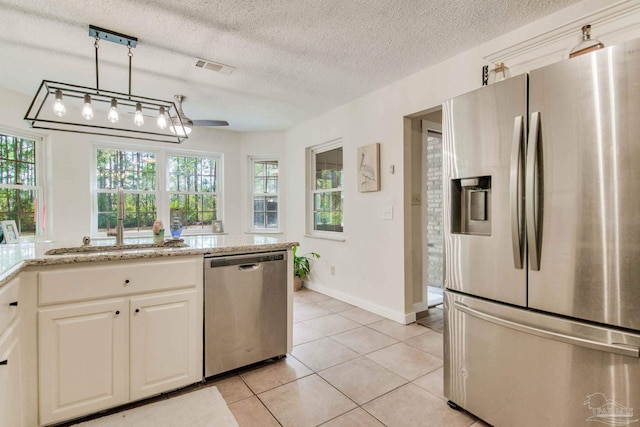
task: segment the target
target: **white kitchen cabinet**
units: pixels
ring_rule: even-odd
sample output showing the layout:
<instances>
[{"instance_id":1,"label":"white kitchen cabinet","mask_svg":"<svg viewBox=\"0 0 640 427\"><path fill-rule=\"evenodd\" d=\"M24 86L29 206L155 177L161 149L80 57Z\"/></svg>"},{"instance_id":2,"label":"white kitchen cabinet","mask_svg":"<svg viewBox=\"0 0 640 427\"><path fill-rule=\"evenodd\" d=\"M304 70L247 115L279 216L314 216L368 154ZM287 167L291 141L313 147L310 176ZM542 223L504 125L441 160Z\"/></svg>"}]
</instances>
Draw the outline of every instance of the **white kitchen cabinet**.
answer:
<instances>
[{"instance_id":1,"label":"white kitchen cabinet","mask_svg":"<svg viewBox=\"0 0 640 427\"><path fill-rule=\"evenodd\" d=\"M53 423L128 402L128 339L128 311L125 299L90 302L40 310L38 314L39 345L40 415L41 424Z\"/></svg>"},{"instance_id":2,"label":"white kitchen cabinet","mask_svg":"<svg viewBox=\"0 0 640 427\"><path fill-rule=\"evenodd\" d=\"M126 263L101 263L95 266L89 266L43 269L39 274L38 310L39 372L39 423L46 424L60 422L154 395L194 383L202 379L202 257L180 258L176 260L156 260Z\"/></svg>"},{"instance_id":3,"label":"white kitchen cabinet","mask_svg":"<svg viewBox=\"0 0 640 427\"><path fill-rule=\"evenodd\" d=\"M0 331L0 426L4 426L19 427L23 426L23 409L21 374L21 360L18 327L20 319L16 318L8 327Z\"/></svg>"},{"instance_id":4,"label":"white kitchen cabinet","mask_svg":"<svg viewBox=\"0 0 640 427\"><path fill-rule=\"evenodd\" d=\"M191 326L198 324L197 293L194 289L189 291L173 292L150 296L132 297L130 302L130 400L137 400L196 382L202 379L202 330Z\"/></svg>"}]
</instances>

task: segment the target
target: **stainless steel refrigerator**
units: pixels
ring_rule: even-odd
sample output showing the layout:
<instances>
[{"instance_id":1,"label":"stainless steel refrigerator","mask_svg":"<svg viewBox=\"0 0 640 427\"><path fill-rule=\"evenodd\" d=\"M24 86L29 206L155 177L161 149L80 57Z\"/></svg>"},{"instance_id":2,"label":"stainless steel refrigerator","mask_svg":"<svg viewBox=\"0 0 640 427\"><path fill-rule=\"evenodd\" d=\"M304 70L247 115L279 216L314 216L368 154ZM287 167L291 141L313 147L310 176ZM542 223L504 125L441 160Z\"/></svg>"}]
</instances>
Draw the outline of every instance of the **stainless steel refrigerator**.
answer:
<instances>
[{"instance_id":1,"label":"stainless steel refrigerator","mask_svg":"<svg viewBox=\"0 0 640 427\"><path fill-rule=\"evenodd\" d=\"M445 243L445 394L451 406L460 406L495 426L640 425L640 39L564 61L477 90L443 103L443 186Z\"/></svg>"}]
</instances>

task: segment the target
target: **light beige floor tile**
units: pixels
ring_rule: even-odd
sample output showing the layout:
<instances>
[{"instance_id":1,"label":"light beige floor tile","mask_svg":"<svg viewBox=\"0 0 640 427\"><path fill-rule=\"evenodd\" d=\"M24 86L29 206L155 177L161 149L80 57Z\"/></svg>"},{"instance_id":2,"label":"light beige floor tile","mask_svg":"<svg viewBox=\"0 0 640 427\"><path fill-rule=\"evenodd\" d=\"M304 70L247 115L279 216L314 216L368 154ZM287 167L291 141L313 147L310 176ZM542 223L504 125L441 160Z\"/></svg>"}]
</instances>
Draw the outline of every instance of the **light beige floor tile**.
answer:
<instances>
[{"instance_id":1,"label":"light beige floor tile","mask_svg":"<svg viewBox=\"0 0 640 427\"><path fill-rule=\"evenodd\" d=\"M332 312L313 303L303 303L294 305L293 312L293 317L298 321L304 321L332 314Z\"/></svg>"},{"instance_id":2,"label":"light beige floor tile","mask_svg":"<svg viewBox=\"0 0 640 427\"><path fill-rule=\"evenodd\" d=\"M440 427L444 426L451 427L469 427L475 420L465 413L451 409L447 404L414 384L408 384L364 405L364 409L386 425L396 427L413 427L417 426L426 427Z\"/></svg>"},{"instance_id":3,"label":"light beige floor tile","mask_svg":"<svg viewBox=\"0 0 640 427\"><path fill-rule=\"evenodd\" d=\"M276 387L302 377L312 374L313 372L294 357L289 356L278 361L272 362L248 371L240 373L240 376L253 392L257 394Z\"/></svg>"},{"instance_id":4,"label":"light beige floor tile","mask_svg":"<svg viewBox=\"0 0 640 427\"><path fill-rule=\"evenodd\" d=\"M443 334L433 331L414 337L408 339L404 341L405 343L421 350L437 357L443 360Z\"/></svg>"},{"instance_id":5,"label":"light beige floor tile","mask_svg":"<svg viewBox=\"0 0 640 427\"><path fill-rule=\"evenodd\" d=\"M344 393L348 397L360 405L372 400L406 383L406 380L365 357L360 357L318 372L318 374L326 380L332 385Z\"/></svg>"},{"instance_id":6,"label":"light beige floor tile","mask_svg":"<svg viewBox=\"0 0 640 427\"><path fill-rule=\"evenodd\" d=\"M380 350L376 351L365 356L393 372L410 381L415 379L443 366L443 361L433 356L419 350L404 343L398 343Z\"/></svg>"},{"instance_id":7,"label":"light beige floor tile","mask_svg":"<svg viewBox=\"0 0 640 427\"><path fill-rule=\"evenodd\" d=\"M362 326L360 324L337 314L331 314L329 315L301 322L306 326L308 326L327 336L336 334Z\"/></svg>"},{"instance_id":8,"label":"light beige floor tile","mask_svg":"<svg viewBox=\"0 0 640 427\"><path fill-rule=\"evenodd\" d=\"M415 324L404 325L387 319L386 319L369 324L367 326L401 341L429 332L430 330L422 326Z\"/></svg>"},{"instance_id":9,"label":"light beige floor tile","mask_svg":"<svg viewBox=\"0 0 640 427\"><path fill-rule=\"evenodd\" d=\"M223 377L213 381L212 385L216 386L227 404L230 404L253 395L253 393L238 375L235 374Z\"/></svg>"},{"instance_id":10,"label":"light beige floor tile","mask_svg":"<svg viewBox=\"0 0 640 427\"><path fill-rule=\"evenodd\" d=\"M357 357L359 354L328 337L308 343L302 344L293 348L292 355L304 364L316 372Z\"/></svg>"},{"instance_id":11,"label":"light beige floor tile","mask_svg":"<svg viewBox=\"0 0 640 427\"><path fill-rule=\"evenodd\" d=\"M333 312L337 313L356 308L352 305L344 302L333 298L329 298L329 299L316 302L316 304Z\"/></svg>"},{"instance_id":12,"label":"light beige floor tile","mask_svg":"<svg viewBox=\"0 0 640 427\"><path fill-rule=\"evenodd\" d=\"M277 427L281 426L256 396L251 396L251 397L244 399L229 405L229 408L234 416L240 427L253 427L257 426L266 427Z\"/></svg>"},{"instance_id":13,"label":"light beige floor tile","mask_svg":"<svg viewBox=\"0 0 640 427\"><path fill-rule=\"evenodd\" d=\"M224 427L239 426L216 387L208 387L163 400L158 401L75 425L85 427L114 427L133 426L137 427L150 426L179 426L202 427Z\"/></svg>"},{"instance_id":14,"label":"light beige floor tile","mask_svg":"<svg viewBox=\"0 0 640 427\"><path fill-rule=\"evenodd\" d=\"M259 398L280 423L285 427L291 426L296 427L315 426L332 419L355 408L356 404L316 375L311 375L257 395Z\"/></svg>"},{"instance_id":15,"label":"light beige floor tile","mask_svg":"<svg viewBox=\"0 0 640 427\"><path fill-rule=\"evenodd\" d=\"M486 423L481 420L477 420L471 427L490 427L492 426Z\"/></svg>"},{"instance_id":16,"label":"light beige floor tile","mask_svg":"<svg viewBox=\"0 0 640 427\"><path fill-rule=\"evenodd\" d=\"M384 425L377 420L370 414L360 408L357 408L322 425L324 427L384 427Z\"/></svg>"},{"instance_id":17,"label":"light beige floor tile","mask_svg":"<svg viewBox=\"0 0 640 427\"><path fill-rule=\"evenodd\" d=\"M384 319L383 317L362 309L358 308L353 309L342 312L341 311L341 315L357 322L361 324L365 325L379 321Z\"/></svg>"},{"instance_id":18,"label":"light beige floor tile","mask_svg":"<svg viewBox=\"0 0 640 427\"><path fill-rule=\"evenodd\" d=\"M449 400L443 395L444 389L443 368L439 368L425 375L414 380L413 383L426 390L435 396L445 401Z\"/></svg>"},{"instance_id":19,"label":"light beige floor tile","mask_svg":"<svg viewBox=\"0 0 640 427\"><path fill-rule=\"evenodd\" d=\"M326 300L330 298L329 296L304 288L294 294L297 300L308 303L314 303L320 301Z\"/></svg>"},{"instance_id":20,"label":"light beige floor tile","mask_svg":"<svg viewBox=\"0 0 640 427\"><path fill-rule=\"evenodd\" d=\"M367 354L398 342L397 340L389 336L373 330L364 326L359 328L354 329L338 334L332 336L333 339L357 352L361 354Z\"/></svg>"},{"instance_id":21,"label":"light beige floor tile","mask_svg":"<svg viewBox=\"0 0 640 427\"><path fill-rule=\"evenodd\" d=\"M324 337L324 334L300 322L298 323L294 323L293 328L293 346L316 340Z\"/></svg>"}]
</instances>

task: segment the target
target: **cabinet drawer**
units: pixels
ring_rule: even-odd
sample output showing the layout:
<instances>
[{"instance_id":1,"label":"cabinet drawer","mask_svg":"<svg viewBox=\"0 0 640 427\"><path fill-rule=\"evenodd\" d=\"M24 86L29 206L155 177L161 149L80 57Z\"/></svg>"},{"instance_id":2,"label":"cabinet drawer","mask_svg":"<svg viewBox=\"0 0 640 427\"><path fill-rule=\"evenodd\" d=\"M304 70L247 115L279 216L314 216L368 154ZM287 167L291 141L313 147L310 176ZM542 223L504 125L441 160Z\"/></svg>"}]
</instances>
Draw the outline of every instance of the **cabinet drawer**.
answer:
<instances>
[{"instance_id":1,"label":"cabinet drawer","mask_svg":"<svg viewBox=\"0 0 640 427\"><path fill-rule=\"evenodd\" d=\"M20 278L15 278L0 288L0 336L2 336L4 330L16 316L18 307L17 307Z\"/></svg>"},{"instance_id":2,"label":"cabinet drawer","mask_svg":"<svg viewBox=\"0 0 640 427\"><path fill-rule=\"evenodd\" d=\"M191 257L169 260L165 258L159 260L127 263L105 263L98 266L85 266L45 271L39 272L39 305L43 305L141 293L162 290L194 287L202 283L202 257Z\"/></svg>"}]
</instances>

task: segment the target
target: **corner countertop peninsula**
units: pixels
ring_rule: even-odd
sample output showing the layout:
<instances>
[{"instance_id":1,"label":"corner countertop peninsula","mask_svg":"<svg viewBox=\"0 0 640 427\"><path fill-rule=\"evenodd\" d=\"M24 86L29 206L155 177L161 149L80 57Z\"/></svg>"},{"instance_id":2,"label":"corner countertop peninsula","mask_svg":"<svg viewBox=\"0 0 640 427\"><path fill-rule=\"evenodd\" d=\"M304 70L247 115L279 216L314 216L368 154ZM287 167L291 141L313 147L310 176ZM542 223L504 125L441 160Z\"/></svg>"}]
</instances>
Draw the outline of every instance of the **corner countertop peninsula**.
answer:
<instances>
[{"instance_id":1,"label":"corner countertop peninsula","mask_svg":"<svg viewBox=\"0 0 640 427\"><path fill-rule=\"evenodd\" d=\"M205 255L280 250L298 246L299 242L291 242L279 236L256 235L252 234L231 235L221 234L219 235L205 235L183 236L185 246L179 247L171 246L151 245L153 241L152 237L134 238L125 238L124 244L125 248L113 249L114 239L97 239L91 242L91 246L96 248L90 252L82 252L47 255L48 251L64 248L76 248L83 245L71 242L45 241L23 241L14 244L0 245L0 287L17 275L25 268L32 266L41 266L106 261L196 255ZM104 245L104 251L96 249Z\"/></svg>"}]
</instances>

